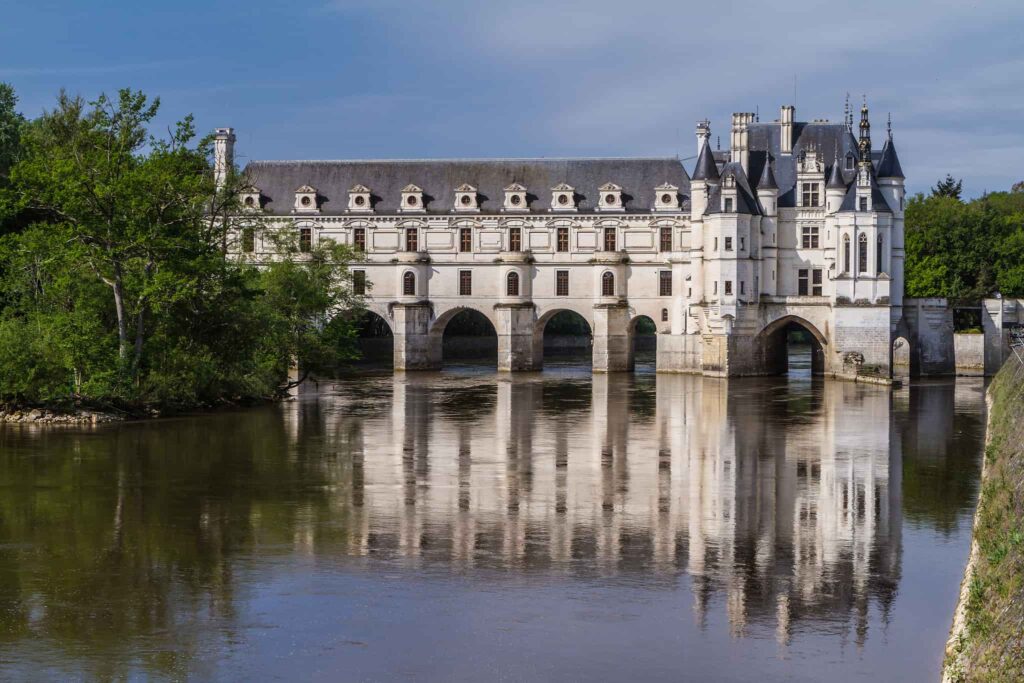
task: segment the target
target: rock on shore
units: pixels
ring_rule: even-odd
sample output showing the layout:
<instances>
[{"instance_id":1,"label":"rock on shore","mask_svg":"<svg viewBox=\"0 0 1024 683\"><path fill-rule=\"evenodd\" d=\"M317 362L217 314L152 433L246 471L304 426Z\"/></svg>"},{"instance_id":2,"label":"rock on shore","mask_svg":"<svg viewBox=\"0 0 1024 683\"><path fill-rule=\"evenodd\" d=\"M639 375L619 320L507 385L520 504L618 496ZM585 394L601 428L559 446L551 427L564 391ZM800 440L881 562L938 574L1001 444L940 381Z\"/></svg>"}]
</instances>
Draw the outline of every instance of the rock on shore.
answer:
<instances>
[{"instance_id":1,"label":"rock on shore","mask_svg":"<svg viewBox=\"0 0 1024 683\"><path fill-rule=\"evenodd\" d=\"M79 410L72 412L63 412L37 408L15 409L0 409L0 422L25 424L82 425L106 423L120 421L124 418L116 414L98 411L86 410Z\"/></svg>"}]
</instances>

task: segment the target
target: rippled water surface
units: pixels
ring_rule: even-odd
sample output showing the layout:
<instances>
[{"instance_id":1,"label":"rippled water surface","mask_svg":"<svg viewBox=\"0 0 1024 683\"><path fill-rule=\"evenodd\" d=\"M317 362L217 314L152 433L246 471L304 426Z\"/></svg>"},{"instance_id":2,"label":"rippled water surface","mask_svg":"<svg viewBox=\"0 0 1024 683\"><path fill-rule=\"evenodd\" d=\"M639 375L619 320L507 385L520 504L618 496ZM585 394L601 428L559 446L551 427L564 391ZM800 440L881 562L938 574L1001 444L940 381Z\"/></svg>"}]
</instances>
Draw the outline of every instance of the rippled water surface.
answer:
<instances>
[{"instance_id":1,"label":"rippled water surface","mask_svg":"<svg viewBox=\"0 0 1024 683\"><path fill-rule=\"evenodd\" d=\"M324 387L319 397L275 407L82 430L0 427L0 678L260 680L479 680L935 681L968 547L983 433L982 383L976 381L921 383L898 391L804 378L729 381L648 373L591 377L588 367L564 366L533 375L500 375L477 367L425 374L362 376Z\"/></svg>"}]
</instances>

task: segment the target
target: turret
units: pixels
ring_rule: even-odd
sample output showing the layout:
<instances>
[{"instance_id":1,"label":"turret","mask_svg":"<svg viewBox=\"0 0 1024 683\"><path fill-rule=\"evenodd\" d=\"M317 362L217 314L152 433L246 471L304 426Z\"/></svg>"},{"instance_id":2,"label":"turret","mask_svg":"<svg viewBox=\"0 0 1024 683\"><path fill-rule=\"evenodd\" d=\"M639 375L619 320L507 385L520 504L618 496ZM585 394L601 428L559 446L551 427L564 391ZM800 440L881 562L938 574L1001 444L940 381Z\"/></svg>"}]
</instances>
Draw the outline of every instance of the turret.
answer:
<instances>
[{"instance_id":1,"label":"turret","mask_svg":"<svg viewBox=\"0 0 1024 683\"><path fill-rule=\"evenodd\" d=\"M905 188L904 183L905 177L903 173L893 140L890 117L887 126L887 138L884 144L876 175L880 188L893 211L902 214Z\"/></svg>"},{"instance_id":2,"label":"turret","mask_svg":"<svg viewBox=\"0 0 1024 683\"><path fill-rule=\"evenodd\" d=\"M764 211L764 216L775 216L777 211L777 205L778 187L772 166L770 157L766 162L757 185L757 195Z\"/></svg>"},{"instance_id":3,"label":"turret","mask_svg":"<svg viewBox=\"0 0 1024 683\"><path fill-rule=\"evenodd\" d=\"M221 189L224 185L228 175L234 164L233 153L234 144L236 139L232 128L216 128L214 139L214 174L216 189Z\"/></svg>"},{"instance_id":4,"label":"turret","mask_svg":"<svg viewBox=\"0 0 1024 683\"><path fill-rule=\"evenodd\" d=\"M719 184L720 178L714 157L707 139L705 138L702 148L698 156L691 182L691 216L693 220L699 220L706 208L711 187Z\"/></svg>"},{"instance_id":5,"label":"turret","mask_svg":"<svg viewBox=\"0 0 1024 683\"><path fill-rule=\"evenodd\" d=\"M845 196L847 189L841 170L841 163L836 153L831 170L825 189L826 207L826 213L834 213L839 210Z\"/></svg>"}]
</instances>

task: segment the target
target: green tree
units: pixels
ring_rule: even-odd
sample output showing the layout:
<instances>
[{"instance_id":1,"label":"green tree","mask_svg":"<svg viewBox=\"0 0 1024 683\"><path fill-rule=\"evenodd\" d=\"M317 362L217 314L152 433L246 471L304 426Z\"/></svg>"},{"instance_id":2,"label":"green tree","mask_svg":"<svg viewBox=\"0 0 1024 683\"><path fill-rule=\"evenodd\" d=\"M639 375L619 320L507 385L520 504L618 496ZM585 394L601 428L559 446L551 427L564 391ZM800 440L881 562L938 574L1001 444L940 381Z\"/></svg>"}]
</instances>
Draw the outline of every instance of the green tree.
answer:
<instances>
[{"instance_id":1,"label":"green tree","mask_svg":"<svg viewBox=\"0 0 1024 683\"><path fill-rule=\"evenodd\" d=\"M950 197L960 200L962 191L962 180L954 179L951 174L947 174L946 178L938 182L932 189L932 195L942 197Z\"/></svg>"}]
</instances>

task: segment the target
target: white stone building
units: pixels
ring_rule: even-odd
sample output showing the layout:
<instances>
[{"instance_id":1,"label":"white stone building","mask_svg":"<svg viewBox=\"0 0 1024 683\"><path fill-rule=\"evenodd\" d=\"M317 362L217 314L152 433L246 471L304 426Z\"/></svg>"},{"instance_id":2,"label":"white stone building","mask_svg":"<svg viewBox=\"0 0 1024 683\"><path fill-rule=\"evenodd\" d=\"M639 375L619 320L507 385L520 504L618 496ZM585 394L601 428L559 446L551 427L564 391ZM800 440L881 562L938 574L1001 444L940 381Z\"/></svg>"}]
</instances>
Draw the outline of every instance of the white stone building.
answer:
<instances>
[{"instance_id":1,"label":"white stone building","mask_svg":"<svg viewBox=\"0 0 1024 683\"><path fill-rule=\"evenodd\" d=\"M458 312L472 308L490 319L498 334L499 370L532 370L543 364L543 327L558 311L571 310L582 316L592 329L594 371L628 370L632 367L631 334L639 317L647 316L658 326L658 370L735 376L774 373L785 367L786 332L794 324L805 327L816 339L815 370L837 376L890 376L892 342L902 318L904 178L890 133L880 153L872 151L867 105L863 106L857 139L851 114L841 123L795 121L793 106L782 106L780 119L767 124L746 113L733 115L729 152L712 151L708 121L697 124L698 155L692 177L678 159L536 159L368 161L253 161L244 170L251 184L243 204L266 217L259 230L297 229L302 245L328 239L361 247L367 260L354 266L368 284L368 308L385 319L395 335L395 369L439 368L444 327ZM233 162L233 131L219 128L216 146L219 173ZM262 254L271 242L252 232L238 241L242 250Z\"/></svg>"}]
</instances>

